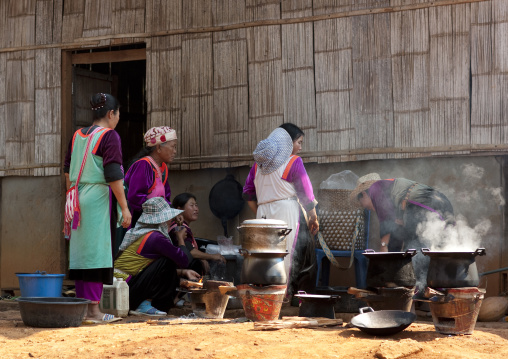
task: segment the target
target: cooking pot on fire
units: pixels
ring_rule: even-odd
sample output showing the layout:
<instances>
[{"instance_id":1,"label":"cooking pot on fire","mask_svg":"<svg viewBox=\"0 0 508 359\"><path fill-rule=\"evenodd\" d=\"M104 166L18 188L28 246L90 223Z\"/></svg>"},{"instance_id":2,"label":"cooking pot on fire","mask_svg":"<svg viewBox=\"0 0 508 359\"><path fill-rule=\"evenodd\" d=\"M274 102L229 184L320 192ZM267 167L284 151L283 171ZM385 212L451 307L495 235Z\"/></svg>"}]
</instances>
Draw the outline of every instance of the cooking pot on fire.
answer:
<instances>
[{"instance_id":1,"label":"cooking pot on fire","mask_svg":"<svg viewBox=\"0 0 508 359\"><path fill-rule=\"evenodd\" d=\"M246 220L238 227L242 248L254 252L286 252L286 236L290 233L292 229L288 227L287 223L281 220L260 218L262 219Z\"/></svg>"},{"instance_id":2,"label":"cooking pot on fire","mask_svg":"<svg viewBox=\"0 0 508 359\"><path fill-rule=\"evenodd\" d=\"M427 286L434 288L447 288L470 287L477 287L479 284L479 277L477 267L475 261L475 256L481 256L486 255L485 248L479 248L474 251L459 251L455 252L435 251L431 251L427 248L421 248L422 253L430 258L429 267L427 274Z\"/></svg>"},{"instance_id":3,"label":"cooking pot on fire","mask_svg":"<svg viewBox=\"0 0 508 359\"><path fill-rule=\"evenodd\" d=\"M288 253L287 251L281 252L252 252L243 248L238 250L244 257L241 276L241 283L264 285L281 285L286 284L287 278L284 263L284 258Z\"/></svg>"},{"instance_id":4,"label":"cooking pot on fire","mask_svg":"<svg viewBox=\"0 0 508 359\"><path fill-rule=\"evenodd\" d=\"M368 249L362 254L369 259L366 282L367 287L411 287L416 285L416 279L412 262L412 257L417 253L416 249L409 249L404 252L376 252L372 249Z\"/></svg>"}]
</instances>

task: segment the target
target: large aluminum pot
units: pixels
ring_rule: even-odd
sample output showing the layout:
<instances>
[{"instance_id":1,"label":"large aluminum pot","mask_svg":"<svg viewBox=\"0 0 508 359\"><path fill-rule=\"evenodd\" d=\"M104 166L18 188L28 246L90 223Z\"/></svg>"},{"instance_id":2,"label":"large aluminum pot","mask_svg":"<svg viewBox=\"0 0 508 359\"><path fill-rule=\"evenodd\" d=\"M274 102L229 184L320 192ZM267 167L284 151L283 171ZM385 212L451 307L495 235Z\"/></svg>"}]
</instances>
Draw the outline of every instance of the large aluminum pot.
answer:
<instances>
[{"instance_id":1,"label":"large aluminum pot","mask_svg":"<svg viewBox=\"0 0 508 359\"><path fill-rule=\"evenodd\" d=\"M409 249L404 252L376 252L371 249L368 249L362 254L369 259L366 282L367 287L411 287L416 285L416 279L412 262L412 257L417 253L415 249Z\"/></svg>"},{"instance_id":2,"label":"large aluminum pot","mask_svg":"<svg viewBox=\"0 0 508 359\"><path fill-rule=\"evenodd\" d=\"M421 248L423 254L430 257L429 268L427 274L427 286L434 288L447 288L470 287L478 287L479 283L479 277L477 268L474 257L486 255L485 248L479 248L474 251L446 252L444 251L431 251L427 248Z\"/></svg>"},{"instance_id":3,"label":"large aluminum pot","mask_svg":"<svg viewBox=\"0 0 508 359\"><path fill-rule=\"evenodd\" d=\"M241 276L241 282L245 284L270 285L281 285L286 284L287 278L284 263L284 258L289 252L251 252L245 249L240 249L239 251L244 257Z\"/></svg>"},{"instance_id":4,"label":"large aluminum pot","mask_svg":"<svg viewBox=\"0 0 508 359\"><path fill-rule=\"evenodd\" d=\"M260 219L246 220L238 227L242 248L252 252L286 252L286 237L291 231L286 222L274 219L266 219L262 218Z\"/></svg>"}]
</instances>

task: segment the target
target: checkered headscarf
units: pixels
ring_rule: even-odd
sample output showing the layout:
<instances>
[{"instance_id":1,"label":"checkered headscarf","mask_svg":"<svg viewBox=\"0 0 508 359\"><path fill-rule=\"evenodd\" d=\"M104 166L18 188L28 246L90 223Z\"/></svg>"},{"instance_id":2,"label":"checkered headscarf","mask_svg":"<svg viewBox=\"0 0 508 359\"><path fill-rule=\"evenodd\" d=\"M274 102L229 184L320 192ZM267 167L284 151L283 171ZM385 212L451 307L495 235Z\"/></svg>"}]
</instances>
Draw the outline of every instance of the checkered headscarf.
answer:
<instances>
[{"instance_id":1,"label":"checkered headscarf","mask_svg":"<svg viewBox=\"0 0 508 359\"><path fill-rule=\"evenodd\" d=\"M165 142L177 139L176 131L170 127L166 126L161 126L157 127L153 127L148 130L144 136L144 139L148 147L152 147Z\"/></svg>"},{"instance_id":2,"label":"checkered headscarf","mask_svg":"<svg viewBox=\"0 0 508 359\"><path fill-rule=\"evenodd\" d=\"M184 211L172 208L163 197L153 197L144 202L142 206L143 212L137 222L135 227L127 231L119 248L120 252L124 250L131 244L142 236L152 231L160 231L165 237L169 239L168 227L167 223L168 221Z\"/></svg>"},{"instance_id":3,"label":"checkered headscarf","mask_svg":"<svg viewBox=\"0 0 508 359\"><path fill-rule=\"evenodd\" d=\"M282 128L276 128L269 136L269 137L259 142L254 152L253 153L254 159L258 165L258 168L262 174L269 174L275 171L287 161L291 155L293 150L293 142L288 132Z\"/></svg>"}]
</instances>

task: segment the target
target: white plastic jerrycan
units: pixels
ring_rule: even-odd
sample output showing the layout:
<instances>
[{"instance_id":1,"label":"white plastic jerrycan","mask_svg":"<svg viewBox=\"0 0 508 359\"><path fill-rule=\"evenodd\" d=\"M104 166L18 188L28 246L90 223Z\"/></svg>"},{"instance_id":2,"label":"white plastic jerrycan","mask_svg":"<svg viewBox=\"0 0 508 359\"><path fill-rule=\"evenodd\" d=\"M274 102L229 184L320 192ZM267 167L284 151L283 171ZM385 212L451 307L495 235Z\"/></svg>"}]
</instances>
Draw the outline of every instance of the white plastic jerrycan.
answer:
<instances>
[{"instance_id":1,"label":"white plastic jerrycan","mask_svg":"<svg viewBox=\"0 0 508 359\"><path fill-rule=\"evenodd\" d=\"M118 278L114 277L113 281L113 285L104 285L101 300L99 306L102 312L114 315L118 317L127 317L129 310L129 289L128 285L122 278Z\"/></svg>"}]
</instances>

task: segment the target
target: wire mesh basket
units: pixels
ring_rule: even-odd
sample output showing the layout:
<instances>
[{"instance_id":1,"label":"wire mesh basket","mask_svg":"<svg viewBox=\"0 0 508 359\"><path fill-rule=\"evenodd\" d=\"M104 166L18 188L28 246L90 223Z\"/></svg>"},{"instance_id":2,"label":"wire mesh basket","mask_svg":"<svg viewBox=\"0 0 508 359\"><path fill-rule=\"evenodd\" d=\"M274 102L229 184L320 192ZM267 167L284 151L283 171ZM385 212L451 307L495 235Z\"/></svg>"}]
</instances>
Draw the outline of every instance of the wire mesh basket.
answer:
<instances>
[{"instance_id":1,"label":"wire mesh basket","mask_svg":"<svg viewBox=\"0 0 508 359\"><path fill-rule=\"evenodd\" d=\"M355 250L362 250L366 249L365 232L365 216L363 208L358 205L351 204L349 200L350 190L324 189L319 189L318 194L318 213L320 221L320 231L324 239L330 250L351 250L355 227L358 219L359 229L355 244Z\"/></svg>"}]
</instances>

